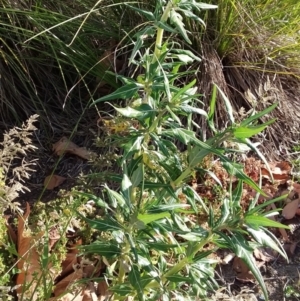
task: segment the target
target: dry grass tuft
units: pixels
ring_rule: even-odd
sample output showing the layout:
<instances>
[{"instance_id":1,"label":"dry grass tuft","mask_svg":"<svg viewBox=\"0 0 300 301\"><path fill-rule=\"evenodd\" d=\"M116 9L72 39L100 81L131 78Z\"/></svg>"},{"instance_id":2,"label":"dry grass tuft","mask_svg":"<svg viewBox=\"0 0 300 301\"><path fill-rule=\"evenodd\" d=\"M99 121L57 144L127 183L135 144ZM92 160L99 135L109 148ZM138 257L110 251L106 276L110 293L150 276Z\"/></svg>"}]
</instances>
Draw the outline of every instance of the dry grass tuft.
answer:
<instances>
[{"instance_id":1,"label":"dry grass tuft","mask_svg":"<svg viewBox=\"0 0 300 301\"><path fill-rule=\"evenodd\" d=\"M0 160L1 164L0 171L0 212L3 212L8 209L15 211L22 212L19 203L14 202L21 192L29 191L29 188L24 184L24 180L30 178L30 173L34 171L32 168L35 162L26 160L27 152L37 149L32 142L31 135L36 129L33 123L37 121L38 115L33 115L23 124L21 128L15 127L4 134L3 140L0 144L2 147L0 150Z\"/></svg>"}]
</instances>

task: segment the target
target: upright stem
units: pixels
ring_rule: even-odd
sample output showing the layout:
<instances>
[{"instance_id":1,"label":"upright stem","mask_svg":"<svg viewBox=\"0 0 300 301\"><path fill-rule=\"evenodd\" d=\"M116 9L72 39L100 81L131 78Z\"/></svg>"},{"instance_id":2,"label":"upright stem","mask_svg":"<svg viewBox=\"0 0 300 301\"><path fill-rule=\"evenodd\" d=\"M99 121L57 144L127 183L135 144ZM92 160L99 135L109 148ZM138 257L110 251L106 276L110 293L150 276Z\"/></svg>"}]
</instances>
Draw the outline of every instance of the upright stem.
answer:
<instances>
[{"instance_id":1,"label":"upright stem","mask_svg":"<svg viewBox=\"0 0 300 301\"><path fill-rule=\"evenodd\" d=\"M174 181L173 181L172 185L173 183L174 188L179 185L182 181L191 175L193 171L190 167L187 167L179 177Z\"/></svg>"},{"instance_id":2,"label":"upright stem","mask_svg":"<svg viewBox=\"0 0 300 301\"><path fill-rule=\"evenodd\" d=\"M162 280L165 281L166 281L168 276L171 276L177 273L183 269L189 262L191 259L187 257L185 257L180 261L172 268L167 272L163 275ZM213 233L210 233L207 238L203 239L204 240L200 242L194 250L190 257L194 257L206 244L210 242L213 236Z\"/></svg>"},{"instance_id":3,"label":"upright stem","mask_svg":"<svg viewBox=\"0 0 300 301\"><path fill-rule=\"evenodd\" d=\"M153 61L154 62L159 59L161 53L161 49L163 37L164 29L158 27L157 32L155 48L154 54ZM173 5L173 0L169 1L162 16L160 21L162 22L162 23L167 21L169 17L169 15Z\"/></svg>"}]
</instances>

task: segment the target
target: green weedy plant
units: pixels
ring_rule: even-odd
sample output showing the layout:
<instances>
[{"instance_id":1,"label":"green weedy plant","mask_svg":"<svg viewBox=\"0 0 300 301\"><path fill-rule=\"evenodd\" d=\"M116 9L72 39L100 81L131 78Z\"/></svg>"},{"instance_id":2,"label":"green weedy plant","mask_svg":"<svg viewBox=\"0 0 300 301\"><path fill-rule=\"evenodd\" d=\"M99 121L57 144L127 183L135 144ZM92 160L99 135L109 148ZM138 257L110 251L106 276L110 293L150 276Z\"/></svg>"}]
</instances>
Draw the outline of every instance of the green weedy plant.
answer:
<instances>
[{"instance_id":1,"label":"green weedy plant","mask_svg":"<svg viewBox=\"0 0 300 301\"><path fill-rule=\"evenodd\" d=\"M254 249L261 246L269 246L285 257L285 253L276 238L266 227L285 227L269 219L268 214L263 211L275 199L256 206L257 197L253 200L246 212L241 209L240 202L244 183L250 186L260 194L264 194L258 185L245 175L242 165L232 161L227 154L236 151L223 148L223 142L243 143L254 150L265 160L248 138L264 130L273 120L261 125L257 121L275 108L276 104L267 109L248 118L239 124L235 122L233 113L228 99L219 91L223 97L229 117L229 126L220 132L215 128L213 119L218 88L214 88L208 114L201 107L200 96L197 92L196 79L186 83L188 77L196 71L185 71L184 66L200 59L191 52L180 48L174 38L178 33L187 43L191 43L184 25L184 18L190 18L202 22L197 13L204 9L214 9L215 6L194 1L180 0L163 1L157 0L154 13L139 8L131 7L150 21L136 36L136 40L129 62L144 71L136 79L119 76L124 85L111 94L99 99L95 102L123 99L127 101L127 107L114 107L118 115L116 119L122 130L109 138L117 141L122 154L118 161L124 175L110 174L108 179L120 182L120 190L113 190L106 184L104 185L106 197L102 198L88 193L76 193L81 197L90 197L106 212L100 218L90 219L83 217L93 228L101 232L97 240L91 244L83 247L82 252L100 255L107 267L104 277L108 281L112 300L193 300L207 297L209 291L215 291L217 284L214 275L215 261L208 256L219 248L230 249L247 264L261 286L267 300L267 292L263 279L252 255ZM202 162L207 155L217 156L224 167L238 182L223 200L220 212L216 212L204 202L193 188L187 184L200 168ZM206 120L215 135L205 142L195 133L202 130L193 121L193 114L201 114ZM146 37L156 37L155 49L142 47ZM199 213L207 215L207 225L205 229L196 222ZM165 32L169 32L167 38L163 40Z\"/></svg>"}]
</instances>

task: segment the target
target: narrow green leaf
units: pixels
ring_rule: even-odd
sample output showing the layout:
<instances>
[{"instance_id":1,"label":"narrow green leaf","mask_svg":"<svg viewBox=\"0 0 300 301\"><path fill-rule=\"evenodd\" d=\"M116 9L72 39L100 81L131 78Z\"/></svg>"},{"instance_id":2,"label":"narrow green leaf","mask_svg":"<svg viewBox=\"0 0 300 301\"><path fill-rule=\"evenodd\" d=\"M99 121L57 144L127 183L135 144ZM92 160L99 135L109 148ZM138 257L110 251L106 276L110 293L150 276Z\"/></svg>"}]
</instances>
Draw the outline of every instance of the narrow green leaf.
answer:
<instances>
[{"instance_id":1,"label":"narrow green leaf","mask_svg":"<svg viewBox=\"0 0 300 301\"><path fill-rule=\"evenodd\" d=\"M140 110L137 108L133 108L129 106L128 106L124 108L118 108L112 105L111 105L114 109L122 115L129 118L140 118L144 119L145 117L149 117L151 113L152 112L149 112L148 108L144 110Z\"/></svg>"},{"instance_id":2,"label":"narrow green leaf","mask_svg":"<svg viewBox=\"0 0 300 301\"><path fill-rule=\"evenodd\" d=\"M177 92L172 98L172 102L176 102L181 96L185 94L185 92L189 90L191 88L196 84L196 79L194 79L194 80L187 85L186 85Z\"/></svg>"},{"instance_id":3,"label":"narrow green leaf","mask_svg":"<svg viewBox=\"0 0 300 301\"><path fill-rule=\"evenodd\" d=\"M200 57L196 56L193 52L189 50L172 48L171 51L171 53L174 53L187 55L193 59L194 60L200 62L202 61Z\"/></svg>"},{"instance_id":4,"label":"narrow green leaf","mask_svg":"<svg viewBox=\"0 0 300 301\"><path fill-rule=\"evenodd\" d=\"M262 117L269 113L273 110L278 106L278 103L276 103L271 106L260 112L244 120L241 124L241 126L246 126L253 122L253 121L257 120Z\"/></svg>"},{"instance_id":5,"label":"narrow green leaf","mask_svg":"<svg viewBox=\"0 0 300 301\"><path fill-rule=\"evenodd\" d=\"M290 229L289 226L281 224L281 223L274 221L268 218L263 216L251 215L246 215L244 219L245 224L249 226L249 227L253 227L255 229L259 229L257 228L261 226L264 227L272 227L279 228Z\"/></svg>"},{"instance_id":6,"label":"narrow green leaf","mask_svg":"<svg viewBox=\"0 0 300 301\"><path fill-rule=\"evenodd\" d=\"M257 230L252 228L247 228L247 230L252 236L255 240L257 242L262 246L266 246L271 248L276 251L284 257L282 258L286 258L287 260L287 255L283 248L281 246L277 239L274 242L274 235L273 238L271 237L262 229Z\"/></svg>"},{"instance_id":7,"label":"narrow green leaf","mask_svg":"<svg viewBox=\"0 0 300 301\"><path fill-rule=\"evenodd\" d=\"M268 162L266 158L265 157L256 146L254 143L253 143L248 139L244 139L240 140L244 143L246 143L252 150L256 152L259 157L264 163L266 166L272 181L273 183L274 181L273 174L271 170Z\"/></svg>"},{"instance_id":8,"label":"narrow green leaf","mask_svg":"<svg viewBox=\"0 0 300 301\"><path fill-rule=\"evenodd\" d=\"M141 150L141 147L144 140L144 137L142 136L138 136L133 138L123 146L124 152L123 157L121 163L122 165L128 157Z\"/></svg>"},{"instance_id":9,"label":"narrow green leaf","mask_svg":"<svg viewBox=\"0 0 300 301\"><path fill-rule=\"evenodd\" d=\"M223 155L221 151L201 141L195 137L195 132L187 130L181 128L166 130L162 132L162 135L170 136L170 137L178 139L181 142L187 145L188 143L192 142L199 146L199 152L195 154L192 151L193 157L189 157L189 164L190 168L193 168L202 161L204 157L210 153L213 153L219 156L225 169L232 175L234 175L258 191L263 195L266 196L265 192L250 178L244 173L242 167L239 165L230 161L227 157ZM236 167L239 166L239 168Z\"/></svg>"},{"instance_id":10,"label":"narrow green leaf","mask_svg":"<svg viewBox=\"0 0 300 301\"><path fill-rule=\"evenodd\" d=\"M134 239L131 234L127 233L125 233L125 235L127 239L127 241L128 241L131 248L131 252L132 252L134 256L135 262L136 264L138 261L138 256L136 246Z\"/></svg>"},{"instance_id":11,"label":"narrow green leaf","mask_svg":"<svg viewBox=\"0 0 300 301\"><path fill-rule=\"evenodd\" d=\"M177 214L172 214L172 217L171 215L173 222L174 220L174 224L178 227L177 228L186 233L191 231L186 224L182 218Z\"/></svg>"},{"instance_id":12,"label":"narrow green leaf","mask_svg":"<svg viewBox=\"0 0 300 301\"><path fill-rule=\"evenodd\" d=\"M247 212L247 215L254 215L261 211L271 204L272 204L279 201L286 199L288 195L286 194L278 197L277 198L266 201L259 205L257 205ZM266 214L269 212L264 213Z\"/></svg>"},{"instance_id":13,"label":"narrow green leaf","mask_svg":"<svg viewBox=\"0 0 300 301\"><path fill-rule=\"evenodd\" d=\"M117 90L110 94L102 97L94 101L92 105L94 105L100 102L105 101L119 99L129 99L134 96L135 93L141 88L142 88L142 85L138 85L133 83L132 84L128 84L117 89Z\"/></svg>"},{"instance_id":14,"label":"narrow green leaf","mask_svg":"<svg viewBox=\"0 0 300 301\"><path fill-rule=\"evenodd\" d=\"M193 279L190 279L190 278L179 275L171 275L173 276L168 276L165 278L169 281L176 283L182 283L180 282L187 283L192 283Z\"/></svg>"},{"instance_id":15,"label":"narrow green leaf","mask_svg":"<svg viewBox=\"0 0 300 301\"><path fill-rule=\"evenodd\" d=\"M193 62L193 60L190 56L182 54L175 54L177 55L173 55L175 56L179 59L178 60L182 62L183 63L185 64L183 65L189 64Z\"/></svg>"},{"instance_id":16,"label":"narrow green leaf","mask_svg":"<svg viewBox=\"0 0 300 301\"><path fill-rule=\"evenodd\" d=\"M208 116L210 121L213 121L213 119L215 111L217 96L217 86L214 84L213 86L212 93L210 101L210 104Z\"/></svg>"},{"instance_id":17,"label":"narrow green leaf","mask_svg":"<svg viewBox=\"0 0 300 301\"><path fill-rule=\"evenodd\" d=\"M170 217L170 213L168 212L160 212L162 213L150 214L138 214L138 219L144 223L145 225L154 221L155 221L168 217L168 218Z\"/></svg>"},{"instance_id":18,"label":"narrow green leaf","mask_svg":"<svg viewBox=\"0 0 300 301\"><path fill-rule=\"evenodd\" d=\"M165 30L168 32L175 33L177 33L177 31L166 23L161 21L159 21L155 22L155 24L156 26Z\"/></svg>"},{"instance_id":19,"label":"narrow green leaf","mask_svg":"<svg viewBox=\"0 0 300 301\"><path fill-rule=\"evenodd\" d=\"M186 104L183 104L178 107L183 111L187 113L195 113L203 116L207 118L208 116L206 112L202 109L191 106Z\"/></svg>"},{"instance_id":20,"label":"narrow green leaf","mask_svg":"<svg viewBox=\"0 0 300 301\"><path fill-rule=\"evenodd\" d=\"M151 250L156 250L165 252L171 249L178 248L178 244L174 244L159 242L149 242L148 244L147 242L148 249Z\"/></svg>"},{"instance_id":21,"label":"narrow green leaf","mask_svg":"<svg viewBox=\"0 0 300 301\"><path fill-rule=\"evenodd\" d=\"M103 207L104 208L109 209L109 207L107 203L99 197L90 193L85 193L76 191L72 192L76 195L84 197L90 199L88 200L93 200L99 207Z\"/></svg>"},{"instance_id":22,"label":"narrow green leaf","mask_svg":"<svg viewBox=\"0 0 300 301\"><path fill-rule=\"evenodd\" d=\"M180 212L186 208L186 206L185 204L175 203L171 203L173 204L168 204L164 205L154 206L150 209L147 211L150 213L154 213L170 211Z\"/></svg>"},{"instance_id":23,"label":"narrow green leaf","mask_svg":"<svg viewBox=\"0 0 300 301\"><path fill-rule=\"evenodd\" d=\"M130 5L125 2L124 3L125 5L135 11L143 15L150 21L155 21L155 17L153 13L147 10L144 10Z\"/></svg>"},{"instance_id":24,"label":"narrow green leaf","mask_svg":"<svg viewBox=\"0 0 300 301\"><path fill-rule=\"evenodd\" d=\"M144 172L143 165L144 164L140 163L137 168L133 173L131 177L132 186L134 187L138 187L141 182L143 181L144 177Z\"/></svg>"},{"instance_id":25,"label":"narrow green leaf","mask_svg":"<svg viewBox=\"0 0 300 301\"><path fill-rule=\"evenodd\" d=\"M237 256L243 260L251 271L260 285L262 289L265 299L268 300L268 295L264 280L258 268L257 267L256 262L252 254L253 251L250 247L248 243L242 235L238 233L237 233L230 238L229 238L228 242L229 242L232 249L236 255Z\"/></svg>"},{"instance_id":26,"label":"narrow green leaf","mask_svg":"<svg viewBox=\"0 0 300 301\"><path fill-rule=\"evenodd\" d=\"M195 134L195 132L188 130L180 128L175 128L177 129L172 129L163 131L162 134L170 137L178 139L178 140L186 145L190 142L195 140L196 139Z\"/></svg>"},{"instance_id":27,"label":"narrow green leaf","mask_svg":"<svg viewBox=\"0 0 300 301\"><path fill-rule=\"evenodd\" d=\"M230 202L228 198L224 198L223 201L221 208L221 215L220 217L215 224L216 227L224 225L230 217L231 210L230 206Z\"/></svg>"},{"instance_id":28,"label":"narrow green leaf","mask_svg":"<svg viewBox=\"0 0 300 301\"><path fill-rule=\"evenodd\" d=\"M211 207L209 207L209 211L208 222L209 227L213 229L215 228L215 224L214 209Z\"/></svg>"},{"instance_id":29,"label":"narrow green leaf","mask_svg":"<svg viewBox=\"0 0 300 301\"><path fill-rule=\"evenodd\" d=\"M223 100L224 100L228 115L230 120L233 125L235 122L233 114L233 110L231 104L229 100L222 90L217 86L216 86L218 90L221 95Z\"/></svg>"},{"instance_id":30,"label":"narrow green leaf","mask_svg":"<svg viewBox=\"0 0 300 301\"><path fill-rule=\"evenodd\" d=\"M170 13L170 19L173 24L174 24L176 28L180 33L187 43L192 44L192 43L187 34L187 32L184 27L185 26L183 22L182 21L182 17L179 13L174 10L176 9L172 9Z\"/></svg>"},{"instance_id":31,"label":"narrow green leaf","mask_svg":"<svg viewBox=\"0 0 300 301\"><path fill-rule=\"evenodd\" d=\"M109 290L121 296L126 296L132 293L133 292L133 288L131 286L123 284L119 284L121 285L116 285L109 288Z\"/></svg>"},{"instance_id":32,"label":"narrow green leaf","mask_svg":"<svg viewBox=\"0 0 300 301\"><path fill-rule=\"evenodd\" d=\"M128 279L130 283L136 290L138 294L139 298L139 300L143 300L143 287L141 281L141 272L136 264L134 264L131 266L131 270L128 275Z\"/></svg>"},{"instance_id":33,"label":"narrow green leaf","mask_svg":"<svg viewBox=\"0 0 300 301\"><path fill-rule=\"evenodd\" d=\"M154 182L146 181L144 183L144 187L148 189L160 189L158 188L170 189L172 190L173 189L171 185L166 183L156 182L158 183Z\"/></svg>"},{"instance_id":34,"label":"narrow green leaf","mask_svg":"<svg viewBox=\"0 0 300 301\"><path fill-rule=\"evenodd\" d=\"M120 255L122 252L122 251L116 243L112 242L103 242L97 241L90 244L78 248L81 249L86 253L91 254L95 254L107 257L112 257Z\"/></svg>"},{"instance_id":35,"label":"narrow green leaf","mask_svg":"<svg viewBox=\"0 0 300 301\"><path fill-rule=\"evenodd\" d=\"M200 204L206 213L208 213L209 210L208 209L204 202L197 192L190 186L186 185L188 186L184 186L182 190L185 195L187 199L189 204L191 204L191 205L193 209L196 213L198 212L196 204L196 201Z\"/></svg>"},{"instance_id":36,"label":"narrow green leaf","mask_svg":"<svg viewBox=\"0 0 300 301\"><path fill-rule=\"evenodd\" d=\"M115 191L110 189L106 184L105 186L107 193L108 196L111 202L111 203L115 205L117 203L119 206L124 207L126 204L126 202L122 195ZM122 179L123 181L123 178Z\"/></svg>"},{"instance_id":37,"label":"narrow green leaf","mask_svg":"<svg viewBox=\"0 0 300 301\"><path fill-rule=\"evenodd\" d=\"M244 181L247 184L252 187L257 191L261 193L262 195L266 196L266 193L250 178L243 172L243 166L239 164L231 162L229 159L224 156L222 156L221 159L222 165L230 175L234 175L235 176L239 179Z\"/></svg>"},{"instance_id":38,"label":"narrow green leaf","mask_svg":"<svg viewBox=\"0 0 300 301\"><path fill-rule=\"evenodd\" d=\"M153 282L153 276L149 275L145 274L147 275L142 275L141 280L141 284L144 289L152 280Z\"/></svg>"},{"instance_id":39,"label":"narrow green leaf","mask_svg":"<svg viewBox=\"0 0 300 301\"><path fill-rule=\"evenodd\" d=\"M180 118L172 111L168 105L167 104L166 108L174 121L175 121L181 126L182 124Z\"/></svg>"},{"instance_id":40,"label":"narrow green leaf","mask_svg":"<svg viewBox=\"0 0 300 301\"><path fill-rule=\"evenodd\" d=\"M235 137L239 139L249 138L263 131L269 125L273 123L276 119L273 119L269 121L268 122L258 126L239 127L234 129L233 132Z\"/></svg>"},{"instance_id":41,"label":"narrow green leaf","mask_svg":"<svg viewBox=\"0 0 300 301\"><path fill-rule=\"evenodd\" d=\"M220 180L216 175L215 173L209 170L201 168L195 168L196 171L200 171L203 174L207 174L214 179L214 180L220 187L224 187L223 186Z\"/></svg>"},{"instance_id":42,"label":"narrow green leaf","mask_svg":"<svg viewBox=\"0 0 300 301\"><path fill-rule=\"evenodd\" d=\"M196 21L200 23L204 26L205 26L205 24L203 20L192 12L191 10L184 9L180 9L179 7L178 11L179 11L186 16L186 17Z\"/></svg>"},{"instance_id":43,"label":"narrow green leaf","mask_svg":"<svg viewBox=\"0 0 300 301\"><path fill-rule=\"evenodd\" d=\"M111 217L107 217L100 219L89 219L85 217L78 212L77 213L80 217L82 219L89 224L91 228L96 229L100 231L113 231L122 230L123 228L123 226L116 221L116 220Z\"/></svg>"},{"instance_id":44,"label":"narrow green leaf","mask_svg":"<svg viewBox=\"0 0 300 301\"><path fill-rule=\"evenodd\" d=\"M129 66L133 61L139 50L142 46L143 45L143 41L139 36L136 41L135 43L134 41L134 47L131 53L131 55L129 59L129 64L128 62Z\"/></svg>"},{"instance_id":45,"label":"narrow green leaf","mask_svg":"<svg viewBox=\"0 0 300 301\"><path fill-rule=\"evenodd\" d=\"M132 184L127 174L125 173L124 172L123 179L121 185L122 196L123 196L126 202L128 207L131 207L131 196Z\"/></svg>"},{"instance_id":46,"label":"narrow green leaf","mask_svg":"<svg viewBox=\"0 0 300 301\"><path fill-rule=\"evenodd\" d=\"M240 205L240 203L243 191L243 181L241 180L239 180L237 186L234 190L231 195L231 200L235 208L241 208Z\"/></svg>"},{"instance_id":47,"label":"narrow green leaf","mask_svg":"<svg viewBox=\"0 0 300 301\"><path fill-rule=\"evenodd\" d=\"M175 153L177 152L177 148L176 147L170 140L162 139L162 138L157 136L156 134L150 133L151 138L152 138L157 145L159 149L163 154L165 156L168 158L169 157L171 153Z\"/></svg>"},{"instance_id":48,"label":"narrow green leaf","mask_svg":"<svg viewBox=\"0 0 300 301\"><path fill-rule=\"evenodd\" d=\"M193 5L197 6L199 9L204 10L212 9L216 9L219 7L216 5L214 5L201 2L194 2Z\"/></svg>"}]
</instances>

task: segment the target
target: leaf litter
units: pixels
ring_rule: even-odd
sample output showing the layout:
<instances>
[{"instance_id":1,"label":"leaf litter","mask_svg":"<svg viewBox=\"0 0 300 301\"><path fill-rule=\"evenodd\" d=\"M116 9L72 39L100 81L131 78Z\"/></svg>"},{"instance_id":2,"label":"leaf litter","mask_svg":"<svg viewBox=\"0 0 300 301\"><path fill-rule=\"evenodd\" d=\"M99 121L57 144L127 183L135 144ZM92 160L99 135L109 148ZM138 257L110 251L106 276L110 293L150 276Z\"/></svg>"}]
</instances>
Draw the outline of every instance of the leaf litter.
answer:
<instances>
[{"instance_id":1,"label":"leaf litter","mask_svg":"<svg viewBox=\"0 0 300 301\"><path fill-rule=\"evenodd\" d=\"M91 159L92 153L83 147L80 147L78 146L67 138L68 137L62 137L61 139L54 144L53 145L53 150L56 155L61 156L66 153L73 154L71 155L75 155L83 159L87 160Z\"/></svg>"},{"instance_id":2,"label":"leaf litter","mask_svg":"<svg viewBox=\"0 0 300 301\"><path fill-rule=\"evenodd\" d=\"M19 258L16 264L19 271L16 278L16 283L15 288L19 301L30 300L39 300L39 291L38 287L41 280L46 269L52 283L50 287L53 286L52 297L44 301L57 301L61 300L68 301L74 300L81 301L92 301L103 300L107 297L108 287L103 281L97 282L90 280L99 277L102 266L98 259L88 259L80 256L78 247L82 245L82 239L75 239L76 235L67 233L71 226L67 227L65 235L69 237L65 256L61 258L60 265L60 269L52 266L51 260L47 260L43 263L43 258L60 251L55 246L61 238L61 234L59 230L59 225L52 226L48 231L42 230L34 233L29 225L31 210L29 204L27 203L25 212L23 216L19 216L18 223L17 233L9 223L7 223L8 232L13 241L15 241ZM83 278L86 281L82 282Z\"/></svg>"}]
</instances>

